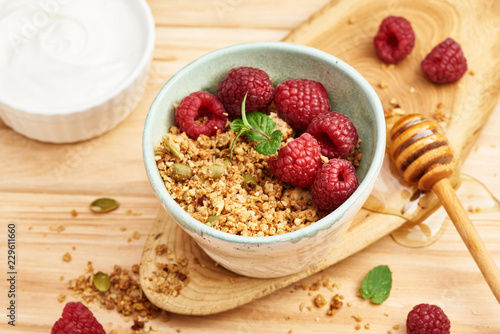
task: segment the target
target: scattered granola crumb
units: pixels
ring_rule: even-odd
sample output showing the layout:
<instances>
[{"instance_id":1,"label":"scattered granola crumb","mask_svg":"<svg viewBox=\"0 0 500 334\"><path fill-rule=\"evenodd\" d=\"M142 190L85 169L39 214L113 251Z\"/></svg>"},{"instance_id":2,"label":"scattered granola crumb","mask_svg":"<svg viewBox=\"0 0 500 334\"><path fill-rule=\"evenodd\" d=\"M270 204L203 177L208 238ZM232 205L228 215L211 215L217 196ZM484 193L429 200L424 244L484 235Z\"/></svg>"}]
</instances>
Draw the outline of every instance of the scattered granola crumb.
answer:
<instances>
[{"instance_id":1,"label":"scattered granola crumb","mask_svg":"<svg viewBox=\"0 0 500 334\"><path fill-rule=\"evenodd\" d=\"M350 17L348 20L348 24L351 25L352 25L356 22L356 18L354 17Z\"/></svg>"},{"instance_id":2,"label":"scattered granola crumb","mask_svg":"<svg viewBox=\"0 0 500 334\"><path fill-rule=\"evenodd\" d=\"M476 75L474 74L476 74L474 70L470 70L469 73L469 75L474 76Z\"/></svg>"},{"instance_id":3,"label":"scattered granola crumb","mask_svg":"<svg viewBox=\"0 0 500 334\"><path fill-rule=\"evenodd\" d=\"M409 92L411 93L415 93L416 91L416 90L413 86L409 88Z\"/></svg>"},{"instance_id":4,"label":"scattered granola crumb","mask_svg":"<svg viewBox=\"0 0 500 334\"><path fill-rule=\"evenodd\" d=\"M387 317L390 315L388 313L384 313L384 316Z\"/></svg>"},{"instance_id":5,"label":"scattered granola crumb","mask_svg":"<svg viewBox=\"0 0 500 334\"><path fill-rule=\"evenodd\" d=\"M109 310L115 310L122 315L126 323L132 321L131 329L135 331L144 332L149 332L150 328L145 326L148 321L161 315L163 319L168 320L167 313L157 307L148 300L143 292L136 273L127 269L123 269L119 266L115 265L113 270L109 275L111 284L109 290L105 292L100 292L93 284L92 279L94 275L94 269L92 264L89 260L86 270L86 274L80 276L68 282L68 288L73 291L73 295L88 304L94 303L100 307Z\"/></svg>"},{"instance_id":6,"label":"scattered granola crumb","mask_svg":"<svg viewBox=\"0 0 500 334\"><path fill-rule=\"evenodd\" d=\"M78 212L74 209L72 209L71 212L71 216L73 217L77 217L78 216Z\"/></svg>"},{"instance_id":7,"label":"scattered granola crumb","mask_svg":"<svg viewBox=\"0 0 500 334\"><path fill-rule=\"evenodd\" d=\"M62 260L65 262L71 262L72 258L70 253L67 252L63 255Z\"/></svg>"},{"instance_id":8,"label":"scattered granola crumb","mask_svg":"<svg viewBox=\"0 0 500 334\"><path fill-rule=\"evenodd\" d=\"M388 83L385 81L383 80L378 83L379 88L384 89L386 89L388 87Z\"/></svg>"},{"instance_id":9,"label":"scattered granola crumb","mask_svg":"<svg viewBox=\"0 0 500 334\"><path fill-rule=\"evenodd\" d=\"M31 226L29 226L28 229L30 231L34 228Z\"/></svg>"},{"instance_id":10,"label":"scattered granola crumb","mask_svg":"<svg viewBox=\"0 0 500 334\"><path fill-rule=\"evenodd\" d=\"M64 225L54 226L56 225L52 225L49 227L50 231L57 232L61 233L59 232L65 231L66 227Z\"/></svg>"},{"instance_id":11,"label":"scattered granola crumb","mask_svg":"<svg viewBox=\"0 0 500 334\"><path fill-rule=\"evenodd\" d=\"M395 107L399 106L399 104L396 98L392 98L390 101L390 104Z\"/></svg>"},{"instance_id":12,"label":"scattered granola crumb","mask_svg":"<svg viewBox=\"0 0 500 334\"><path fill-rule=\"evenodd\" d=\"M138 274L140 270L140 266L138 264L134 264L133 266L132 264L131 270L133 273Z\"/></svg>"},{"instance_id":13,"label":"scattered granola crumb","mask_svg":"<svg viewBox=\"0 0 500 334\"><path fill-rule=\"evenodd\" d=\"M333 296L329 306L329 308L327 312L327 315L333 316L337 311L338 310L343 306L343 302L340 300L343 298L340 298L339 294L337 294Z\"/></svg>"},{"instance_id":14,"label":"scattered granola crumb","mask_svg":"<svg viewBox=\"0 0 500 334\"><path fill-rule=\"evenodd\" d=\"M442 102L440 102L436 105L436 109L434 111L433 117L439 122L444 122L450 119L450 114L445 111L443 106L444 106Z\"/></svg>"},{"instance_id":15,"label":"scattered granola crumb","mask_svg":"<svg viewBox=\"0 0 500 334\"><path fill-rule=\"evenodd\" d=\"M393 327L393 329L398 330L400 327L400 325L398 324L394 324Z\"/></svg>"},{"instance_id":16,"label":"scattered granola crumb","mask_svg":"<svg viewBox=\"0 0 500 334\"><path fill-rule=\"evenodd\" d=\"M158 244L155 248L155 252L157 256L163 255L166 251L167 253L167 249L168 249L166 244Z\"/></svg>"},{"instance_id":17,"label":"scattered granola crumb","mask_svg":"<svg viewBox=\"0 0 500 334\"><path fill-rule=\"evenodd\" d=\"M179 261L174 261L167 263L156 263L157 270L154 271L149 279L152 283L151 289L155 292L173 296L177 296L185 285L189 282L188 275L188 260L185 258Z\"/></svg>"},{"instance_id":18,"label":"scattered granola crumb","mask_svg":"<svg viewBox=\"0 0 500 334\"><path fill-rule=\"evenodd\" d=\"M365 329L370 329L370 324L368 323L367 322L364 326Z\"/></svg>"},{"instance_id":19,"label":"scattered granola crumb","mask_svg":"<svg viewBox=\"0 0 500 334\"><path fill-rule=\"evenodd\" d=\"M356 330L360 330L361 329L361 325L360 324L356 324L355 327Z\"/></svg>"},{"instance_id":20,"label":"scattered granola crumb","mask_svg":"<svg viewBox=\"0 0 500 334\"><path fill-rule=\"evenodd\" d=\"M135 212L129 209L130 210L126 210L125 214L131 216L140 216L143 214L139 212Z\"/></svg>"},{"instance_id":21,"label":"scattered granola crumb","mask_svg":"<svg viewBox=\"0 0 500 334\"><path fill-rule=\"evenodd\" d=\"M349 307L353 306L352 305L352 302L348 302L347 305Z\"/></svg>"},{"instance_id":22,"label":"scattered granola crumb","mask_svg":"<svg viewBox=\"0 0 500 334\"><path fill-rule=\"evenodd\" d=\"M322 294L318 294L315 298L314 301L314 305L315 303L316 307L321 308L327 304L327 300L326 299Z\"/></svg>"},{"instance_id":23,"label":"scattered granola crumb","mask_svg":"<svg viewBox=\"0 0 500 334\"><path fill-rule=\"evenodd\" d=\"M360 322L364 319L359 315L357 314L353 314L352 317L357 321L355 322Z\"/></svg>"},{"instance_id":24,"label":"scattered granola crumb","mask_svg":"<svg viewBox=\"0 0 500 334\"><path fill-rule=\"evenodd\" d=\"M120 227L120 229L122 232L126 231L127 228L125 227Z\"/></svg>"},{"instance_id":25,"label":"scattered granola crumb","mask_svg":"<svg viewBox=\"0 0 500 334\"><path fill-rule=\"evenodd\" d=\"M134 231L132 237L132 238L137 240L140 239L141 235L138 231Z\"/></svg>"},{"instance_id":26,"label":"scattered granola crumb","mask_svg":"<svg viewBox=\"0 0 500 334\"><path fill-rule=\"evenodd\" d=\"M57 298L60 303L64 302L66 298L66 294L62 293L60 294L59 294L58 298Z\"/></svg>"},{"instance_id":27,"label":"scattered granola crumb","mask_svg":"<svg viewBox=\"0 0 500 334\"><path fill-rule=\"evenodd\" d=\"M65 280L64 279L64 276L61 275L59 279L61 281Z\"/></svg>"},{"instance_id":28,"label":"scattered granola crumb","mask_svg":"<svg viewBox=\"0 0 500 334\"><path fill-rule=\"evenodd\" d=\"M287 332L290 334L294 333L293 332L293 329L291 329Z\"/></svg>"},{"instance_id":29,"label":"scattered granola crumb","mask_svg":"<svg viewBox=\"0 0 500 334\"><path fill-rule=\"evenodd\" d=\"M389 330L388 329L387 334L392 334L392 332L393 331Z\"/></svg>"}]
</instances>

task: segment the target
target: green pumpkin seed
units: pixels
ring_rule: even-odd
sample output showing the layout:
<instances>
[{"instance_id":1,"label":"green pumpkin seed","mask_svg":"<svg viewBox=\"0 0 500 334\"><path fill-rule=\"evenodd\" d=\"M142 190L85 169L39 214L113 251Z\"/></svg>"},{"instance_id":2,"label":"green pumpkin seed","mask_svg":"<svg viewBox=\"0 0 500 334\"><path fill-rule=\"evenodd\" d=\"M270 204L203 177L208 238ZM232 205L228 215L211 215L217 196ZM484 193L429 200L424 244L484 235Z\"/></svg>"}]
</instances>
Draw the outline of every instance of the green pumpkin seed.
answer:
<instances>
[{"instance_id":1,"label":"green pumpkin seed","mask_svg":"<svg viewBox=\"0 0 500 334\"><path fill-rule=\"evenodd\" d=\"M119 204L116 200L109 198L99 198L91 203L89 207L92 212L99 213L104 213L112 211L118 208Z\"/></svg>"},{"instance_id":2,"label":"green pumpkin seed","mask_svg":"<svg viewBox=\"0 0 500 334\"><path fill-rule=\"evenodd\" d=\"M182 181L187 179L191 177L192 173L191 167L185 164L181 163L174 163L170 168L170 174L173 179L177 181Z\"/></svg>"},{"instance_id":3,"label":"green pumpkin seed","mask_svg":"<svg viewBox=\"0 0 500 334\"><path fill-rule=\"evenodd\" d=\"M99 271L94 275L93 280L93 284L99 291L104 292L108 291L111 285L110 278L108 275L104 273Z\"/></svg>"},{"instance_id":4,"label":"green pumpkin seed","mask_svg":"<svg viewBox=\"0 0 500 334\"><path fill-rule=\"evenodd\" d=\"M166 139L164 139L163 142L164 146L169 150L171 154L180 159L181 159L181 154L179 150Z\"/></svg>"},{"instance_id":5,"label":"green pumpkin seed","mask_svg":"<svg viewBox=\"0 0 500 334\"><path fill-rule=\"evenodd\" d=\"M224 157L223 159L223 163L226 167L230 167L232 166L232 162L230 158L228 157Z\"/></svg>"},{"instance_id":6,"label":"green pumpkin seed","mask_svg":"<svg viewBox=\"0 0 500 334\"><path fill-rule=\"evenodd\" d=\"M252 175L248 174L243 174L244 181L242 183L243 186L248 187L254 187L257 185L257 181L256 180Z\"/></svg>"},{"instance_id":7,"label":"green pumpkin seed","mask_svg":"<svg viewBox=\"0 0 500 334\"><path fill-rule=\"evenodd\" d=\"M223 174L224 170L224 167L217 164L213 164L209 166L209 169L212 175L212 179L213 177L214 179L219 177Z\"/></svg>"},{"instance_id":8,"label":"green pumpkin seed","mask_svg":"<svg viewBox=\"0 0 500 334\"><path fill-rule=\"evenodd\" d=\"M206 222L207 224L211 225L216 222L220 219L221 215L210 215L209 217L208 215Z\"/></svg>"}]
</instances>

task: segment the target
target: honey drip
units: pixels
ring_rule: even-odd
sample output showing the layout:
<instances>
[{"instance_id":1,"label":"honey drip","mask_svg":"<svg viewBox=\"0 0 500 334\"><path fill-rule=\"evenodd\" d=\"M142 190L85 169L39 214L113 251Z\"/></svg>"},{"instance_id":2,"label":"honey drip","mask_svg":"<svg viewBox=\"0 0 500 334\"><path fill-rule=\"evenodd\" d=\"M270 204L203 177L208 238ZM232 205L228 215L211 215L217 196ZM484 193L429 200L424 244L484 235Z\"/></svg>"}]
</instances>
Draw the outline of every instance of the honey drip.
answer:
<instances>
[{"instance_id":1,"label":"honey drip","mask_svg":"<svg viewBox=\"0 0 500 334\"><path fill-rule=\"evenodd\" d=\"M446 228L451 222L445 210L438 204L431 208L432 203L436 203L431 192L425 196L415 188L405 184L397 174L387 155L373 192L365 203L364 208L375 212L399 216L407 221L398 229L391 233L392 238L400 245L408 247L423 247L431 245L443 234ZM459 186L456 191L457 195L467 211L472 213L500 212L500 201L496 199L483 183L468 175L462 174L459 181ZM425 207L425 216L421 213Z\"/></svg>"}]
</instances>

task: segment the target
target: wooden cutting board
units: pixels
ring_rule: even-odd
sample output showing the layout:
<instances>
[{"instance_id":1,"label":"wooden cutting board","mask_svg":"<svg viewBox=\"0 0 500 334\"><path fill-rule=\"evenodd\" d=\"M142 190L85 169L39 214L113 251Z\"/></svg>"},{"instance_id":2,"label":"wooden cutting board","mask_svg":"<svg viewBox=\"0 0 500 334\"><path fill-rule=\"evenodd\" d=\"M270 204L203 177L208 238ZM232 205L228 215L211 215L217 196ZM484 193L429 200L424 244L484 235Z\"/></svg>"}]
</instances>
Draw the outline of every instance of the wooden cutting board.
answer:
<instances>
[{"instance_id":1,"label":"wooden cutting board","mask_svg":"<svg viewBox=\"0 0 500 334\"><path fill-rule=\"evenodd\" d=\"M397 106L407 113L417 112L432 117L438 114L448 116L439 118L447 134L456 157L455 163L458 170L471 149L480 131L496 104L500 90L500 4L496 1L403 1L380 0L367 2L360 0L333 1L288 35L284 41L311 46L327 52L347 62L360 72L375 88L388 114ZM437 207L437 200L432 194L421 197L411 212L402 212L409 199L401 194L408 188L394 186L397 191L380 190L384 184L378 182L374 194L355 218L352 225L337 248L326 257L307 270L284 278L268 279L255 279L236 275L215 264L195 243L190 237L181 230L167 213L160 211L150 232L143 254L141 271L143 287L147 296L163 309L176 313L192 315L208 315L232 309L262 297L320 271L361 250L392 232L409 219L417 222ZM420 62L432 48L449 36L461 43L470 71L458 83L446 85L436 85L426 79L420 69ZM395 66L385 66L377 56L373 47L373 38L381 21L388 15L403 16L411 22L416 35L415 49L405 60ZM171 250L170 259L198 259L189 263L189 280L176 297L153 292L145 273L151 271L158 262L164 263L167 259L156 255L155 247L164 243ZM382 182L395 183L387 162L381 176ZM397 117L389 117L387 123L389 128Z\"/></svg>"}]
</instances>

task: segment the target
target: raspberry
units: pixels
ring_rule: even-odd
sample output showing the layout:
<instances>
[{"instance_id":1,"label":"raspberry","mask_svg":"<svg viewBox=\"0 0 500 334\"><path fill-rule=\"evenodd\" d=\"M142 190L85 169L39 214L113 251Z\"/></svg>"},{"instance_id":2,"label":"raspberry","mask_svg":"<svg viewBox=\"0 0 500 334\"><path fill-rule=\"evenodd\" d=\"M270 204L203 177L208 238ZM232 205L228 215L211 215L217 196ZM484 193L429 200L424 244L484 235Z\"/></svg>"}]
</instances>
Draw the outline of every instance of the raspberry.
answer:
<instances>
[{"instance_id":1,"label":"raspberry","mask_svg":"<svg viewBox=\"0 0 500 334\"><path fill-rule=\"evenodd\" d=\"M397 63L403 59L409 54L410 54L414 46L415 38L415 34L409 21L402 17L388 16L381 23L374 39L375 50L384 62L393 64Z\"/></svg>"},{"instance_id":2,"label":"raspberry","mask_svg":"<svg viewBox=\"0 0 500 334\"><path fill-rule=\"evenodd\" d=\"M407 334L450 334L450 321L441 308L435 305L423 304L418 304L409 313L407 319Z\"/></svg>"},{"instance_id":3,"label":"raspberry","mask_svg":"<svg viewBox=\"0 0 500 334\"><path fill-rule=\"evenodd\" d=\"M451 38L448 38L436 46L426 57L421 63L421 67L426 76L432 81L436 83L449 83L458 81L464 74L467 70L467 62L460 45L456 41Z\"/></svg>"},{"instance_id":4,"label":"raspberry","mask_svg":"<svg viewBox=\"0 0 500 334\"><path fill-rule=\"evenodd\" d=\"M357 144L359 136L355 127L348 116L342 114L337 112L329 112L318 115L314 118L307 129L307 132L311 134L318 142L321 148L321 154L331 159L334 158L348 158L351 153L355 148Z\"/></svg>"},{"instance_id":5,"label":"raspberry","mask_svg":"<svg viewBox=\"0 0 500 334\"><path fill-rule=\"evenodd\" d=\"M175 115L175 122L190 138L195 139L202 134L209 136L212 136L216 134L218 130L223 130L225 127L227 119L224 108L220 101L214 96L209 93L200 91L191 94L183 98L176 110Z\"/></svg>"},{"instance_id":6,"label":"raspberry","mask_svg":"<svg viewBox=\"0 0 500 334\"><path fill-rule=\"evenodd\" d=\"M275 105L279 115L283 119L292 127L299 131L305 131L314 117L321 113L330 111L330 106L327 92L321 83L307 79L292 79L284 82L277 86L274 99Z\"/></svg>"},{"instance_id":7,"label":"raspberry","mask_svg":"<svg viewBox=\"0 0 500 334\"><path fill-rule=\"evenodd\" d=\"M63 309L62 317L56 321L51 330L51 334L106 334L101 324L99 324L91 312L85 305L80 302L68 302Z\"/></svg>"},{"instance_id":8,"label":"raspberry","mask_svg":"<svg viewBox=\"0 0 500 334\"><path fill-rule=\"evenodd\" d=\"M268 159L268 165L271 171L277 178L294 186L305 188L311 185L314 181L316 173L321 166L320 148L316 140L309 133L304 133L298 138L290 142L278 151L278 157L272 157Z\"/></svg>"},{"instance_id":9,"label":"raspberry","mask_svg":"<svg viewBox=\"0 0 500 334\"><path fill-rule=\"evenodd\" d=\"M320 210L331 211L337 208L348 199L358 186L358 181L354 167L349 161L341 159L331 159L321 167L317 174L311 190L312 203Z\"/></svg>"},{"instance_id":10,"label":"raspberry","mask_svg":"<svg viewBox=\"0 0 500 334\"><path fill-rule=\"evenodd\" d=\"M274 87L267 73L261 69L250 67L239 67L231 69L225 78L219 84L217 88L217 96L220 100L231 118L237 118L241 117L241 105L246 92L248 91L247 99L245 105L245 109L246 113L254 112L262 109L268 106L272 101L274 93Z\"/></svg>"}]
</instances>

